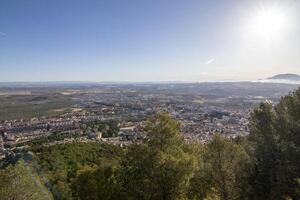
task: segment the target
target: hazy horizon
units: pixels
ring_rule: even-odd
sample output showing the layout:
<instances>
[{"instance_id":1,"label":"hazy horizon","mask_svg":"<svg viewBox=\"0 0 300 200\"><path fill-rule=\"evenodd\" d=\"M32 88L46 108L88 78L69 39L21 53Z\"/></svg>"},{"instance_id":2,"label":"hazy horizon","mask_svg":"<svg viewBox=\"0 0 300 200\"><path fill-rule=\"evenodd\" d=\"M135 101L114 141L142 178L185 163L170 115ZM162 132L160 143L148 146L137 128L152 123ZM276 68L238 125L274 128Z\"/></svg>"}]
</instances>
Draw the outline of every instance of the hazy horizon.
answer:
<instances>
[{"instance_id":1,"label":"hazy horizon","mask_svg":"<svg viewBox=\"0 0 300 200\"><path fill-rule=\"evenodd\" d=\"M173 0L161 1L157 0L99 1L94 0L86 1L72 1L68 0L58 1L46 1L29 0L25 1L1 1L0 6L0 65L1 69L0 82L42 82L49 81L116 82L203 82L226 81L253 81L270 77L277 74L286 73L300 74L299 54L300 50L300 1L289 0L285 1L273 0L233 1L192 1Z\"/></svg>"}]
</instances>

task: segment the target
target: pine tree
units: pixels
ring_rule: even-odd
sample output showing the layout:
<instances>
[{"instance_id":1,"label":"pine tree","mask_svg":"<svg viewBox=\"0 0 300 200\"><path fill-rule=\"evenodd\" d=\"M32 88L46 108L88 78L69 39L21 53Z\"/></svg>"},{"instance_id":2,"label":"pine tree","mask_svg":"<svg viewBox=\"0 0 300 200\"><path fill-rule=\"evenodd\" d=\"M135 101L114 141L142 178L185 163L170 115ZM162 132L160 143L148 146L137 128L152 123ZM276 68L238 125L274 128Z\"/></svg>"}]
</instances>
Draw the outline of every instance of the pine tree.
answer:
<instances>
[{"instance_id":1,"label":"pine tree","mask_svg":"<svg viewBox=\"0 0 300 200\"><path fill-rule=\"evenodd\" d=\"M285 198L296 199L300 198L299 188L300 166L300 88L298 90L283 98L278 105L274 107L268 103L264 103L252 113L249 140L249 154L251 155L253 166L249 178L249 182L252 188L252 191L250 195L252 199L283 199Z\"/></svg>"},{"instance_id":2,"label":"pine tree","mask_svg":"<svg viewBox=\"0 0 300 200\"><path fill-rule=\"evenodd\" d=\"M128 152L121 163L121 179L120 181L124 192L128 197L128 199L154 199L171 200L180 199L184 197L192 172L193 164L193 158L186 151L185 153L183 138L180 132L180 124L165 113L161 113L151 119L150 119L146 130L147 132L147 139L144 145L137 145L129 148Z\"/></svg>"},{"instance_id":3,"label":"pine tree","mask_svg":"<svg viewBox=\"0 0 300 200\"><path fill-rule=\"evenodd\" d=\"M205 150L202 154L198 155L203 157L200 166L197 170L191 182L191 192L193 193L192 197L199 199L214 199L229 200L246 199L244 195L244 190L246 187L246 178L245 173L249 163L249 159L244 149L239 145L228 139L226 139L216 133L210 143L206 145Z\"/></svg>"}]
</instances>

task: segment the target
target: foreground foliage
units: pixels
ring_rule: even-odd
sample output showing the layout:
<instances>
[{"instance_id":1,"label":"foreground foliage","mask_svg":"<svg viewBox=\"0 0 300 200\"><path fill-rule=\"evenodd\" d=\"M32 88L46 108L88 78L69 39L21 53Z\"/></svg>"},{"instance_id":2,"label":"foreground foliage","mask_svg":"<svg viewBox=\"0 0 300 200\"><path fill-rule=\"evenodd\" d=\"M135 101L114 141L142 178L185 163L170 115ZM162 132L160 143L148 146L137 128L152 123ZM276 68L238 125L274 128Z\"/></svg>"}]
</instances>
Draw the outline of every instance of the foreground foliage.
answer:
<instances>
[{"instance_id":1,"label":"foreground foliage","mask_svg":"<svg viewBox=\"0 0 300 200\"><path fill-rule=\"evenodd\" d=\"M37 175L33 173L31 167L27 165L24 161L20 161L14 165L10 165L4 170L0 170L0 200L25 200L30 199L43 200L52 199L52 195L48 191L41 183Z\"/></svg>"}]
</instances>

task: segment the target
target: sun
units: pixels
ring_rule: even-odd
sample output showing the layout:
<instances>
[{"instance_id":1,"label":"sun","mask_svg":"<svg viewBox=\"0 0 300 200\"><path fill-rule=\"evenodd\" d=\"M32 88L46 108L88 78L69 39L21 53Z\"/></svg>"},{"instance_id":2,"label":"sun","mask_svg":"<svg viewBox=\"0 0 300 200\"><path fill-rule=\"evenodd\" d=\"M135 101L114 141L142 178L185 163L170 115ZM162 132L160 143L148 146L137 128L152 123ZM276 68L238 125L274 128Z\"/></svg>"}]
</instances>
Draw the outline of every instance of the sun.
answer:
<instances>
[{"instance_id":1,"label":"sun","mask_svg":"<svg viewBox=\"0 0 300 200\"><path fill-rule=\"evenodd\" d=\"M261 37L265 38L269 40L273 38L279 37L283 35L286 30L286 27L288 23L288 17L287 15L282 8L278 7L264 7L259 9L251 15L250 19L248 23L248 26L251 32L254 36Z\"/></svg>"}]
</instances>

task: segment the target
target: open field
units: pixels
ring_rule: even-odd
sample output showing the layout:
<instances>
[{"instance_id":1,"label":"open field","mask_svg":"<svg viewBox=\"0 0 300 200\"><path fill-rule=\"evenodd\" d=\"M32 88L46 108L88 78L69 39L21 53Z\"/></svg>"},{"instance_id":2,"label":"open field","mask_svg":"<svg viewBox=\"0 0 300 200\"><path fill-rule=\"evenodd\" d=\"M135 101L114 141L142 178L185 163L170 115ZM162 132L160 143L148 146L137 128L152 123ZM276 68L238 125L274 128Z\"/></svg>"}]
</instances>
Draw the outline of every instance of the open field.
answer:
<instances>
[{"instance_id":1,"label":"open field","mask_svg":"<svg viewBox=\"0 0 300 200\"><path fill-rule=\"evenodd\" d=\"M45 116L53 116L58 115L62 113L71 106L72 102L71 97L59 94L34 94L32 95L20 95L0 96L0 120L20 119Z\"/></svg>"}]
</instances>

